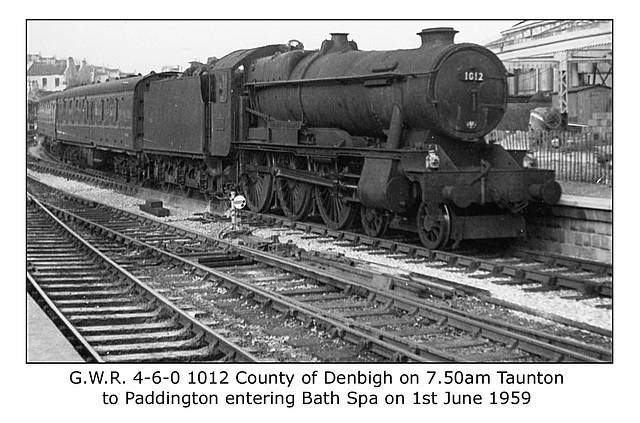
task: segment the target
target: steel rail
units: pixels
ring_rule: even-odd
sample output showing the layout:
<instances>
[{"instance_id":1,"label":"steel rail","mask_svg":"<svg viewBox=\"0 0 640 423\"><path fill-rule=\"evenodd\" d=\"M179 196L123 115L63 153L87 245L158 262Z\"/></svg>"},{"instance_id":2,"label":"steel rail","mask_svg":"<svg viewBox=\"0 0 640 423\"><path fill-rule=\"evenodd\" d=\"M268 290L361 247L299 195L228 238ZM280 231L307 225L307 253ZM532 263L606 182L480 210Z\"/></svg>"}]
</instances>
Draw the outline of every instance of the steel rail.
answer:
<instances>
[{"instance_id":1,"label":"steel rail","mask_svg":"<svg viewBox=\"0 0 640 423\"><path fill-rule=\"evenodd\" d=\"M442 321L446 319L447 323L456 328L473 332L498 342L510 343L517 342L519 347L529 352L549 357L568 358L586 362L600 362L603 360L554 344L560 341L556 338L553 343L539 340L546 335L541 332L530 330L519 330L515 333L513 325L497 327L486 319L479 319L474 315L457 310L447 309L411 299L392 292L330 274L325 271L283 258L275 256L244 246L238 246L241 250L262 262L294 272L332 286L359 291L366 297L375 295L377 301L388 304L393 300L393 305L409 312L417 312L433 320ZM371 332L378 337L389 337L384 331L375 330ZM601 356L606 355L606 350L598 350L595 355ZM391 337L395 342L400 340Z\"/></svg>"},{"instance_id":2,"label":"steel rail","mask_svg":"<svg viewBox=\"0 0 640 423\"><path fill-rule=\"evenodd\" d=\"M345 323L320 313L316 310L306 307L301 303L279 294L244 282L227 274L220 272L170 252L145 243L127 235L84 218L76 214L47 203L47 207L74 221L91 226L102 232L108 233L123 240L130 245L135 245L149 249L156 253L178 262L191 266L206 274L244 290L242 295L269 306L281 312L290 314L295 317L299 315L322 321L332 326L348 340L354 340L359 344L366 343L372 351L382 353L387 356L402 361L406 360L419 361L437 361L450 360L451 356L445 353L444 356L433 354L426 356L411 353L401 348L362 332L356 328L351 327ZM168 225L179 231L184 231L183 229Z\"/></svg>"},{"instance_id":3,"label":"steel rail","mask_svg":"<svg viewBox=\"0 0 640 423\"><path fill-rule=\"evenodd\" d=\"M188 327L199 336L204 336L213 350L221 351L226 359L236 361L257 362L261 360L239 346L213 331L176 307L163 296L150 287L82 238L79 234L63 222L42 203L31 195L27 194L28 198L52 219L60 227L80 244L126 279L129 284L142 291L142 294L151 299L173 314L184 327ZM74 335L82 339L81 343L87 346L91 344L76 330L72 330ZM51 300L46 301L57 314L62 314ZM46 298L46 293L38 287L38 292ZM53 206L47 204L46 206L59 210ZM89 349L94 355L96 350ZM71 324L65 319L67 325Z\"/></svg>"},{"instance_id":4,"label":"steel rail","mask_svg":"<svg viewBox=\"0 0 640 423\"><path fill-rule=\"evenodd\" d=\"M273 266L343 289L349 288L360 292L364 297L374 294L379 302L387 302L392 301L395 306L406 311L419 313L433 320L446 321L450 326L470 332L479 334L493 341L516 345L525 351L546 357L553 360L572 360L588 362L601 362L598 358L556 345L557 341L552 343L541 341L545 334L533 331L514 333L508 328L493 325L486 321L479 323L475 317L429 305L397 295L388 291L375 288L350 280L327 274L323 271L290 260L264 253L248 247L234 244L230 246L255 259ZM315 317L322 316L326 319L331 319L343 334L352 332L349 328L357 327L361 330L367 331L378 340L383 339L395 343L407 343L398 337L347 318L342 318L303 303L297 302L296 313L306 310L306 314ZM259 294L264 302L291 303L291 299L273 292L247 284L225 274L186 260L192 265L242 288L253 295ZM445 352L416 345L414 349L432 358L437 357L451 359L451 355ZM77 215L80 220L122 237L129 242L142 243L135 239L103 226L94 224ZM176 259L186 261L178 255L150 246L148 247ZM188 234L186 230L167 223L163 223L177 233ZM137 221L142 217L126 212L119 213L132 215ZM223 240L214 240L219 243L226 244ZM204 239L209 237L193 234ZM599 358L602 353L595 353Z\"/></svg>"},{"instance_id":5,"label":"steel rail","mask_svg":"<svg viewBox=\"0 0 640 423\"><path fill-rule=\"evenodd\" d=\"M265 220L274 220L293 229L297 229L369 246L376 248L386 249L394 253L404 253L411 257L422 257L426 259L447 262L448 264L467 268L471 270L483 270L498 276L504 276L534 283L539 283L552 288L568 288L576 290L586 295L601 295L605 297L613 297L613 288L611 283L590 281L563 274L559 271L555 272L551 269L543 270L529 269L503 262L496 262L491 260L448 251L429 250L421 246L387 239L372 238L365 235L347 231L342 231L329 229L324 226L306 222L298 222L290 221L286 217L273 215L262 215L242 210L243 214ZM528 250L520 250L520 254L525 257L530 257L542 264L546 262L567 266L571 269L581 269L599 275L613 276L613 265L544 253L540 253ZM92 176L97 183L102 183L110 187L117 187L126 192L135 192L139 187L126 183L110 181L104 177ZM32 165L66 175L77 175L77 171L65 170L55 170L38 163ZM322 182L334 183L328 180ZM540 259L546 256L546 260Z\"/></svg>"},{"instance_id":6,"label":"steel rail","mask_svg":"<svg viewBox=\"0 0 640 423\"><path fill-rule=\"evenodd\" d=\"M102 358L85 339L69 320L63 314L34 279L28 270L26 279L27 285L27 289L32 295L37 303L44 302L44 307L42 307L46 313L70 342L85 361L92 362L105 363Z\"/></svg>"},{"instance_id":7,"label":"steel rail","mask_svg":"<svg viewBox=\"0 0 640 423\"><path fill-rule=\"evenodd\" d=\"M545 334L540 333L530 330L520 330L520 334L527 331L527 333L524 339L516 340L523 345L530 345L526 348L531 348L531 351L538 351L538 353L546 351L545 354L556 354L556 357L574 357L574 359L588 361L594 359L599 362L599 359L606 360L610 357L610 353L605 350L591 352L590 355L583 355L571 349L580 349L579 343L573 346L569 345L569 349L561 347L553 352L548 351L548 344L563 344L558 340L551 340L539 343L537 342L527 343L527 337L532 337L538 339L548 338ZM487 338L497 340L504 339L505 333L500 333L485 329L485 333L490 334ZM232 248L238 248L245 251L245 254L250 254L256 257L261 255L259 251L240 246L234 244ZM502 325L502 329L509 331L517 330L519 328L507 325ZM384 337L384 331L374 331L377 338ZM315 279L322 280L323 275L316 272ZM388 292L381 291L375 294L380 296L384 295L388 296ZM460 327L468 327L468 322L466 323L455 323ZM367 286L362 285L360 289L372 291ZM176 231L187 232L183 229L178 227L174 227ZM211 241L224 244L224 241L211 239ZM416 247L406 244L399 244L402 249L402 245L412 248ZM268 260L268 256L264 256L261 260ZM343 324L350 324L351 321L344 321ZM343 283L354 284L350 280ZM326 280L325 280L324 283L333 284ZM193 234L197 237L201 237L201 235ZM458 322L454 318L452 322ZM303 303L304 308L308 306ZM438 254L442 252L434 252ZM309 225L305 223L304 225Z\"/></svg>"},{"instance_id":8,"label":"steel rail","mask_svg":"<svg viewBox=\"0 0 640 423\"><path fill-rule=\"evenodd\" d=\"M590 281L574 277L570 275L563 275L551 268L545 270L529 269L503 262L499 262L449 251L431 250L418 245L386 239L373 238L362 234L346 231L329 229L322 225L308 222L294 222L282 216L258 214L247 211L241 211L246 216L251 216L257 219L275 221L284 226L317 235L335 238L339 241L346 241L356 244L369 246L373 248L385 249L392 253L402 253L412 258L423 258L434 261L441 261L453 266L463 267L472 270L483 270L498 276L512 277L519 280L542 284L551 288L570 288L586 294L597 294L607 297L612 297L612 284ZM596 263L568 257L555 257L555 262L559 264L569 264L579 268L584 261L586 270L596 267ZM612 267L605 263L597 263L601 266L597 272L612 275ZM531 256L536 252L522 252Z\"/></svg>"}]
</instances>

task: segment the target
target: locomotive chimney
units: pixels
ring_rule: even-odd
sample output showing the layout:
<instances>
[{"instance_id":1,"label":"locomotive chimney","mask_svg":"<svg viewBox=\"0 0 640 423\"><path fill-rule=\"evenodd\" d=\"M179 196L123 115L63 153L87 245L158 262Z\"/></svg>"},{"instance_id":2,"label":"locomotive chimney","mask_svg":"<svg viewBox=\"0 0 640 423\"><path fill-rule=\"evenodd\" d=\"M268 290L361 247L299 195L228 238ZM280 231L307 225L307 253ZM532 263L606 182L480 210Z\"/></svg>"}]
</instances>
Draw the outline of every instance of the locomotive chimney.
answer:
<instances>
[{"instance_id":1,"label":"locomotive chimney","mask_svg":"<svg viewBox=\"0 0 640 423\"><path fill-rule=\"evenodd\" d=\"M338 52L344 52L358 49L357 44L353 41L349 41L347 37L349 33L331 33L331 40L325 40L322 44L321 49L321 54L333 53Z\"/></svg>"},{"instance_id":2,"label":"locomotive chimney","mask_svg":"<svg viewBox=\"0 0 640 423\"><path fill-rule=\"evenodd\" d=\"M422 43L421 48L437 46L438 45L453 44L455 36L458 32L452 28L448 27L442 27L440 28L432 28L424 29L420 32L416 34L421 37Z\"/></svg>"},{"instance_id":3,"label":"locomotive chimney","mask_svg":"<svg viewBox=\"0 0 640 423\"><path fill-rule=\"evenodd\" d=\"M333 46L332 49L337 50L346 50L350 49L350 48L347 36L348 36L348 33L331 33L331 41L333 42Z\"/></svg>"}]
</instances>

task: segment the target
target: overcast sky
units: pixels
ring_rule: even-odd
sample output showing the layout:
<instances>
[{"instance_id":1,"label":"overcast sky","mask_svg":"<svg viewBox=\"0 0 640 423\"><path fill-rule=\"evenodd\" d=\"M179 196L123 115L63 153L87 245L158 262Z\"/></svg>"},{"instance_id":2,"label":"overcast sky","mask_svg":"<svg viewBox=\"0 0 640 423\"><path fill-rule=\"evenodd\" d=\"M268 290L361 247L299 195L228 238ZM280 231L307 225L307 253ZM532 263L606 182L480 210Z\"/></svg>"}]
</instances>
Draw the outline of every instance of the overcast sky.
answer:
<instances>
[{"instance_id":1,"label":"overcast sky","mask_svg":"<svg viewBox=\"0 0 640 423\"><path fill-rule=\"evenodd\" d=\"M301 41L307 49L318 49L323 40L330 38L331 32L347 32L361 50L413 49L420 45L420 38L415 34L424 28L446 26L459 30L455 42L470 42L484 44L498 37L501 31L514 25L518 20L464 20L460 21L412 20L373 20L361 21L345 20L223 21L77 20L28 20L27 25L27 53L41 53L45 57L66 58L70 56L77 61L86 60L91 64L118 68L126 72L139 72L145 74L152 70L159 71L166 65L188 67L188 63L193 60L206 61L209 56L221 57L235 50L270 44L285 43L293 38Z\"/></svg>"}]
</instances>

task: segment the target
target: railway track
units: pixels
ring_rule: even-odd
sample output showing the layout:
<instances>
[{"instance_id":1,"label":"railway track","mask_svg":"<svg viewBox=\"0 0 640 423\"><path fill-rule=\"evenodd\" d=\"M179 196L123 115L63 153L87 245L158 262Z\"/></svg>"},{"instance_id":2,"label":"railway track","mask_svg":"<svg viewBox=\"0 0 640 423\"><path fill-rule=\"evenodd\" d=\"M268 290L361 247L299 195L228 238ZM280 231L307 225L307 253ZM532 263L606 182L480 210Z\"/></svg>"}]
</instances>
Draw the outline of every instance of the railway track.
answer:
<instances>
[{"instance_id":1,"label":"railway track","mask_svg":"<svg viewBox=\"0 0 640 423\"><path fill-rule=\"evenodd\" d=\"M27 205L27 290L53 317L87 361L95 362L228 361L259 361L255 356L206 327L174 306L94 247L42 206L40 202L29 195Z\"/></svg>"},{"instance_id":2,"label":"railway track","mask_svg":"<svg viewBox=\"0 0 640 423\"><path fill-rule=\"evenodd\" d=\"M209 284L259 305L261 309L274 310L283 316L299 320L307 327L318 327L331 335L387 360L426 361L610 361L610 351L548 336L539 331L513 328L460 311L412 299L388 289L367 285L359 281L335 274L341 272L314 265L244 247L234 246L149 219L80 202L54 194L57 213L63 213L62 206L74 210L74 219L88 226L90 220L98 222L98 232L109 233L108 238L121 240L120 244L152 249L155 254L144 253L143 260L152 260L157 271L148 279L161 280L177 268L179 273L197 274L196 291L209 297L214 290ZM122 256L121 246L105 243L101 248ZM228 309L237 310L239 305L230 300ZM128 263L135 269L142 267L138 261ZM171 260L159 259L158 255L171 256ZM130 252L126 252L127 259L132 261ZM174 260L184 260L178 266Z\"/></svg>"},{"instance_id":3,"label":"railway track","mask_svg":"<svg viewBox=\"0 0 640 423\"><path fill-rule=\"evenodd\" d=\"M488 253L486 247L475 249L452 251L429 250L419 245L417 240L407 239L405 235L399 234L395 239L391 237L385 239L373 238L356 232L331 230L322 225L308 222L293 222L282 216L258 214L243 211L245 224L263 226L280 226L306 233L306 238L334 239L337 245L352 247L377 254L387 254L396 258L404 256L406 260L413 261L431 262L440 267L458 267L470 272L478 270L483 271L490 277L498 276L504 278L500 283L543 285L533 290L572 289L585 298L594 296L613 297L613 270L610 264L590 261L543 252L519 249L500 249L493 247Z\"/></svg>"},{"instance_id":4,"label":"railway track","mask_svg":"<svg viewBox=\"0 0 640 423\"><path fill-rule=\"evenodd\" d=\"M423 247L417 239L409 238L404 234L399 234L395 237L373 238L357 232L332 230L319 223L292 221L282 216L270 214L258 214L242 211L244 223L256 226L278 226L307 233L306 238L334 239L337 244L357 248L376 254L387 254L396 257L405 256L408 261L420 261L439 267L457 267L469 272L482 271L486 277L500 277L497 283L503 284L530 285L530 289L534 291L569 289L576 291L575 298L589 298L597 296L613 298L613 268L611 264L597 262L538 251L519 249L511 249L507 250L484 245L480 248L454 251L429 250ZM45 171L68 177L78 174L81 180L99 184L132 195L138 191L138 186L111 179L101 171L81 172L68 166L55 166L40 162L33 165Z\"/></svg>"}]
</instances>

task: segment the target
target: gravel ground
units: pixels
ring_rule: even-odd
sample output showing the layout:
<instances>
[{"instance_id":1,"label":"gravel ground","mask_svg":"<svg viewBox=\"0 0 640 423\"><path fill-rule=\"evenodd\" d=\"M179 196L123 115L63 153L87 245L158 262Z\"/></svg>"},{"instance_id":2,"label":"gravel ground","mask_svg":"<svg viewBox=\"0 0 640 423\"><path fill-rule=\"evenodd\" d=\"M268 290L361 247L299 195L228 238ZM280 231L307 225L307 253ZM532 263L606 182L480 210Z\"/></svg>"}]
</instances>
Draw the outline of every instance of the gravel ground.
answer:
<instances>
[{"instance_id":1,"label":"gravel ground","mask_svg":"<svg viewBox=\"0 0 640 423\"><path fill-rule=\"evenodd\" d=\"M401 260L360 251L354 251L347 247L343 247L325 243L318 243L316 239L304 239L305 234L301 232L289 231L285 233L261 228L253 231L254 235L267 238L277 234L281 243L291 242L302 248L312 251L321 251L337 254L341 254L346 257L370 262L389 267L454 281L463 284L489 290L494 298L538 310L550 315L554 315L606 329L612 330L612 310L596 308L596 305L610 305L612 301L606 298L595 298L587 300L567 300L562 296L576 296L575 291L567 290L543 292L528 292L517 286L498 285L491 282L497 280L505 280L505 278L488 278L478 279L470 276L484 274L488 272L461 273L459 268L455 267L445 268L433 268L427 264L422 263L418 264L408 263Z\"/></svg>"},{"instance_id":2,"label":"gravel ground","mask_svg":"<svg viewBox=\"0 0 640 423\"><path fill-rule=\"evenodd\" d=\"M574 291L528 292L517 286L499 285L491 282L497 278L478 279L471 277L475 274L461 273L459 268L433 268L427 264L421 263L416 264L378 255L374 255L327 243L319 243L317 239L304 239L305 234L297 231L275 231L270 229L259 228L252 230L255 236L267 238L277 234L281 243L292 242L302 248L312 251L320 251L341 254L349 258L368 261L379 265L437 277L480 288L490 291L493 297L511 303L537 310L550 316L557 316L612 331L612 310L604 308L596 308L597 305L611 305L613 300L605 298L597 298L586 300L570 300L561 297L575 295ZM35 172L28 170L29 174L49 185L75 195L150 217L139 210L139 205L145 203L143 199L120 194L109 190L51 175ZM178 205L169 204L165 200L165 207L170 208L171 216L158 219L215 237L222 232L229 229L230 225L226 222L202 223L188 220L197 212L205 212L203 205L200 210L195 202Z\"/></svg>"}]
</instances>

